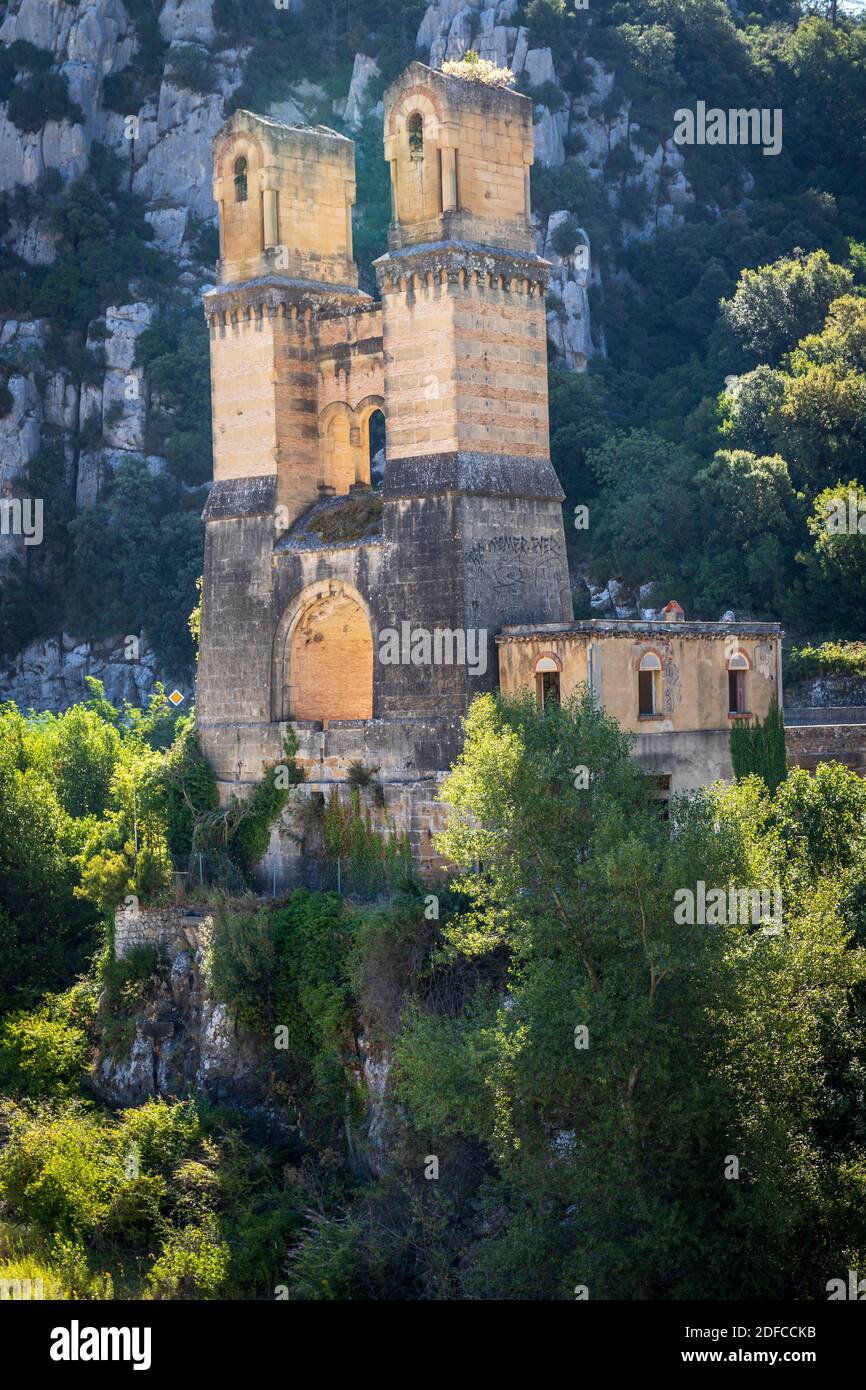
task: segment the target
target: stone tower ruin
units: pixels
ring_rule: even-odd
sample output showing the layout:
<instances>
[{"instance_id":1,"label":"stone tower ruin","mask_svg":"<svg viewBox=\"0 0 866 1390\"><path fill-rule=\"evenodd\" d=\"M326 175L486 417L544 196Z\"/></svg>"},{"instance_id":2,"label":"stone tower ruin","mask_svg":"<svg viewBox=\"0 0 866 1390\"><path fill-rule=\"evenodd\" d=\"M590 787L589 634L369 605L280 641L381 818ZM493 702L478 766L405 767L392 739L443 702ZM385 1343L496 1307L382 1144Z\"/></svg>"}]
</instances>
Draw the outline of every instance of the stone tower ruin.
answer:
<instances>
[{"instance_id":1,"label":"stone tower ruin","mask_svg":"<svg viewBox=\"0 0 866 1390\"><path fill-rule=\"evenodd\" d=\"M309 792L343 786L352 761L376 767L385 795L383 822L408 833L420 864L432 859L436 787L461 747L460 719L475 693L497 687L494 637L505 624L570 621L572 615L558 481L549 460L545 304L547 265L537 254L530 221L529 180L533 141L531 100L517 93L457 79L414 62L385 94L385 156L390 166L392 213L387 252L375 263L380 303L359 290L350 230L355 181L353 143L325 127L292 127L239 110L214 140L214 187L220 222L219 284L205 296L212 364L214 482L208 503L197 712L201 740L225 796L261 779L265 765L278 760L287 723L297 731ZM302 876L303 845L275 830L266 871L286 885ZM382 482L370 471L376 423L385 415L385 462Z\"/></svg>"}]
</instances>

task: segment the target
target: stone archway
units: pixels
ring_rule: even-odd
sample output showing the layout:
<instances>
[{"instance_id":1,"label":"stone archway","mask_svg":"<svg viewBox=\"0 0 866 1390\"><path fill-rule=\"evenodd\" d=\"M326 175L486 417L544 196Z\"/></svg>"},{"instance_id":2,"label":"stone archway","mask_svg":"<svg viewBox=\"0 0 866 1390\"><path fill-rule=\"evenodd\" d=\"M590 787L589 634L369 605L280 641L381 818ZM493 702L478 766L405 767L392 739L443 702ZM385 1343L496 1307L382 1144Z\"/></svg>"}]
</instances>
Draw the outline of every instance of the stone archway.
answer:
<instances>
[{"instance_id":1,"label":"stone archway","mask_svg":"<svg viewBox=\"0 0 866 1390\"><path fill-rule=\"evenodd\" d=\"M366 607L357 591L337 581L325 581L302 592L286 612L277 632L274 653L274 718L280 720L351 720L372 718L373 659L373 635Z\"/></svg>"}]
</instances>

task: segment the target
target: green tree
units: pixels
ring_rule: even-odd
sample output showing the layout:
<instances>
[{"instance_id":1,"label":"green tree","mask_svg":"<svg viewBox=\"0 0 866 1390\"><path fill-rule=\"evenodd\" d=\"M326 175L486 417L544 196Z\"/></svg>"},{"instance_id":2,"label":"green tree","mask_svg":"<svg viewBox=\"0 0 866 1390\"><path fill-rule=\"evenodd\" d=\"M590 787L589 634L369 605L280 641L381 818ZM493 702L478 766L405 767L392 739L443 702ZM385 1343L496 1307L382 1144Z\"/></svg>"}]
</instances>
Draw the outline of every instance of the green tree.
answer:
<instances>
[{"instance_id":1,"label":"green tree","mask_svg":"<svg viewBox=\"0 0 866 1390\"><path fill-rule=\"evenodd\" d=\"M796 258L786 258L754 270L743 270L732 299L722 301L721 308L724 319L749 357L774 366L806 336L820 330L832 301L849 291L853 284L853 275L847 268L833 264L825 251L818 251Z\"/></svg>"},{"instance_id":2,"label":"green tree","mask_svg":"<svg viewBox=\"0 0 866 1390\"><path fill-rule=\"evenodd\" d=\"M459 867L467 906L443 932L456 958L470 959L487 972L471 1003L458 1012L423 1008L397 1043L399 1089L422 1133L470 1135L484 1143L495 1171L483 1186L483 1207L499 1216L476 1250L467 1285L476 1296L572 1297L575 1284L588 1285L592 1297L778 1296L785 1291L817 1296L815 1271L842 1259L852 1237L838 1217L822 1225L840 1169L816 1192L825 1063L829 1054L851 1056L849 997L864 978L863 954L852 949L838 910L838 887L819 874L811 892L785 899L783 928L776 933L735 921L722 930L675 925L671 906L684 887L698 882L773 890L789 886L784 839L766 828L774 807L762 782L751 779L730 793L682 798L671 807L672 826L660 818L645 780L628 756L628 739L585 695L562 709L539 713L532 702L478 698L467 716L465 749L441 793L455 811L439 847ZM742 1155L741 1181L725 1181L726 1155Z\"/></svg>"},{"instance_id":3,"label":"green tree","mask_svg":"<svg viewBox=\"0 0 866 1390\"><path fill-rule=\"evenodd\" d=\"M731 756L735 778L744 778L756 773L764 780L770 792L774 792L787 775L787 761L783 715L775 702L763 723L756 718L754 726L739 722L732 728L730 738Z\"/></svg>"}]
</instances>

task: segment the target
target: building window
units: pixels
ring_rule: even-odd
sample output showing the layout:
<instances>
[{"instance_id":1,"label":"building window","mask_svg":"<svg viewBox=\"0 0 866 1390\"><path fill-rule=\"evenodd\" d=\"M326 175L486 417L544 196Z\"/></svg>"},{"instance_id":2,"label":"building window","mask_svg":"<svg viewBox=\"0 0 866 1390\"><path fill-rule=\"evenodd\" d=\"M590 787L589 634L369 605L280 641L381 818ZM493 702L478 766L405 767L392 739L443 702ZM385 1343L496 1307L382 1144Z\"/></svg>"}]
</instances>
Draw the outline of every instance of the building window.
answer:
<instances>
[{"instance_id":1,"label":"building window","mask_svg":"<svg viewBox=\"0 0 866 1390\"><path fill-rule=\"evenodd\" d=\"M736 654L728 661L728 694L729 716L747 715L748 709L746 682L749 666L747 658L742 654Z\"/></svg>"},{"instance_id":2,"label":"building window","mask_svg":"<svg viewBox=\"0 0 866 1390\"><path fill-rule=\"evenodd\" d=\"M638 675L639 717L653 717L658 715L660 707L660 691L661 663L659 657L653 653L646 653L640 660Z\"/></svg>"},{"instance_id":3,"label":"building window","mask_svg":"<svg viewBox=\"0 0 866 1390\"><path fill-rule=\"evenodd\" d=\"M234 170L234 176L235 198L235 202L246 202L248 197L247 176L247 161L245 157L241 156L235 161Z\"/></svg>"},{"instance_id":4,"label":"building window","mask_svg":"<svg viewBox=\"0 0 866 1390\"><path fill-rule=\"evenodd\" d=\"M424 140L423 127L423 119L420 112L414 112L409 116L407 124L408 140L410 154L414 159L423 157Z\"/></svg>"},{"instance_id":5,"label":"building window","mask_svg":"<svg viewBox=\"0 0 866 1390\"><path fill-rule=\"evenodd\" d=\"M556 660L552 657L542 657L536 664L535 668L536 690L536 699L539 708L559 706L561 702L561 694L560 673Z\"/></svg>"},{"instance_id":6,"label":"building window","mask_svg":"<svg viewBox=\"0 0 866 1390\"><path fill-rule=\"evenodd\" d=\"M373 483L380 483L384 476L386 457L386 425L384 413L381 409L376 409L369 415L367 432L368 438L368 467L367 480Z\"/></svg>"}]
</instances>

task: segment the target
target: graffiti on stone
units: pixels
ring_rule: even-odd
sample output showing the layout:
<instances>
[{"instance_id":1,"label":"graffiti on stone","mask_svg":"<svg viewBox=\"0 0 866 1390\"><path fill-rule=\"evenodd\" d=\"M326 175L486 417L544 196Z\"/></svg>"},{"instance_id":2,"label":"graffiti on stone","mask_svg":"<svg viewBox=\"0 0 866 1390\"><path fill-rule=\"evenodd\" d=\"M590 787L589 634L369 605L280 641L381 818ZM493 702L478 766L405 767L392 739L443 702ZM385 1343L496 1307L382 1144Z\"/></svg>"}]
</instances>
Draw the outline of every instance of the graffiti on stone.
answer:
<instances>
[{"instance_id":1,"label":"graffiti on stone","mask_svg":"<svg viewBox=\"0 0 866 1390\"><path fill-rule=\"evenodd\" d=\"M467 568L495 590L515 596L528 591L552 601L558 596L563 544L556 536L521 536L501 534L476 541L467 554Z\"/></svg>"}]
</instances>

